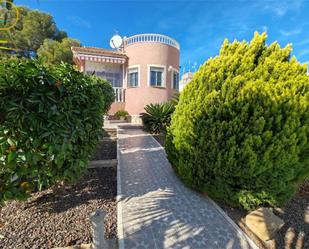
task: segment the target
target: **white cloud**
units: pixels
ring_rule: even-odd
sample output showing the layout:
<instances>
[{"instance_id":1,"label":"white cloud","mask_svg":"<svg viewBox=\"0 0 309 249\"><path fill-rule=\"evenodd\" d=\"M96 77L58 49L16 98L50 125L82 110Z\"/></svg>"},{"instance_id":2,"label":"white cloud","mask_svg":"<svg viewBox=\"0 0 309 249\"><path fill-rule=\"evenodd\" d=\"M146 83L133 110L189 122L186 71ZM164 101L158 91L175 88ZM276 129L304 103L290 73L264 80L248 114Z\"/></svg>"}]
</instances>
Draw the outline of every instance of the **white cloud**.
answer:
<instances>
[{"instance_id":1,"label":"white cloud","mask_svg":"<svg viewBox=\"0 0 309 249\"><path fill-rule=\"evenodd\" d=\"M305 49L301 50L298 54L301 58L303 56L309 54L309 49Z\"/></svg>"},{"instance_id":2,"label":"white cloud","mask_svg":"<svg viewBox=\"0 0 309 249\"><path fill-rule=\"evenodd\" d=\"M305 39L305 40L295 43L296 46L301 46L309 44L309 39Z\"/></svg>"},{"instance_id":3,"label":"white cloud","mask_svg":"<svg viewBox=\"0 0 309 249\"><path fill-rule=\"evenodd\" d=\"M285 15L288 11L297 11L301 9L303 0L273 0L269 1L259 1L257 2L258 6L259 7L272 12L276 14L277 16L281 17Z\"/></svg>"},{"instance_id":4,"label":"white cloud","mask_svg":"<svg viewBox=\"0 0 309 249\"><path fill-rule=\"evenodd\" d=\"M91 28L91 24L89 22L78 16L69 16L68 15L67 20L70 22L74 25L82 28Z\"/></svg>"},{"instance_id":5,"label":"white cloud","mask_svg":"<svg viewBox=\"0 0 309 249\"><path fill-rule=\"evenodd\" d=\"M296 28L298 29L288 30L280 30L280 33L285 36L290 36L299 34L303 31L302 30L301 28Z\"/></svg>"},{"instance_id":6,"label":"white cloud","mask_svg":"<svg viewBox=\"0 0 309 249\"><path fill-rule=\"evenodd\" d=\"M269 30L268 26L263 25L261 28L262 30L262 32L268 32L268 28Z\"/></svg>"}]
</instances>

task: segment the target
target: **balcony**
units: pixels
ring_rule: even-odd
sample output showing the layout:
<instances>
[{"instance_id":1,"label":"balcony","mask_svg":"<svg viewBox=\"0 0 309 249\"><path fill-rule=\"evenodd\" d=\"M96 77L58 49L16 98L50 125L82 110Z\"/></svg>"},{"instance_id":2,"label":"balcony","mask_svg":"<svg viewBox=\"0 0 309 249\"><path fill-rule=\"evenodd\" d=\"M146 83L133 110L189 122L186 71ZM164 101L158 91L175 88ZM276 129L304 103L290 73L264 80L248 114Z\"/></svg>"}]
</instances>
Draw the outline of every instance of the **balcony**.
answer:
<instances>
[{"instance_id":1,"label":"balcony","mask_svg":"<svg viewBox=\"0 0 309 249\"><path fill-rule=\"evenodd\" d=\"M167 36L158 34L138 34L140 35L136 35L126 38L124 41L124 45L125 47L136 43L145 42L155 42L169 45L174 47L180 50L180 46L178 42L175 40Z\"/></svg>"},{"instance_id":2,"label":"balcony","mask_svg":"<svg viewBox=\"0 0 309 249\"><path fill-rule=\"evenodd\" d=\"M125 89L121 87L113 87L113 88L115 95L115 102L125 102Z\"/></svg>"}]
</instances>

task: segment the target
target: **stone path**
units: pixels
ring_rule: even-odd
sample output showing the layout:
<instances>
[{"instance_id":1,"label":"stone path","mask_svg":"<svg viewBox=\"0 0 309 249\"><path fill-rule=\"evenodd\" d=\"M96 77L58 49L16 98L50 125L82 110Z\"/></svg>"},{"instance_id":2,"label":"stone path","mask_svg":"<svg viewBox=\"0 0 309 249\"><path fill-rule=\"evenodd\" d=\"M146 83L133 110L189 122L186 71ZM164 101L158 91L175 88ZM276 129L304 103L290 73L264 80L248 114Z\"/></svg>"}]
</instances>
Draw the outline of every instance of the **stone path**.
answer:
<instances>
[{"instance_id":1,"label":"stone path","mask_svg":"<svg viewBox=\"0 0 309 249\"><path fill-rule=\"evenodd\" d=\"M166 157L164 149L149 135L137 128L133 129L129 127L118 127L118 168L118 215L119 249L143 248L148 249L174 248L211 249L228 249L233 248L242 249L257 248L252 241L248 239L234 223L223 215L216 205L206 197L194 192L183 185L181 181L176 177Z\"/></svg>"}]
</instances>

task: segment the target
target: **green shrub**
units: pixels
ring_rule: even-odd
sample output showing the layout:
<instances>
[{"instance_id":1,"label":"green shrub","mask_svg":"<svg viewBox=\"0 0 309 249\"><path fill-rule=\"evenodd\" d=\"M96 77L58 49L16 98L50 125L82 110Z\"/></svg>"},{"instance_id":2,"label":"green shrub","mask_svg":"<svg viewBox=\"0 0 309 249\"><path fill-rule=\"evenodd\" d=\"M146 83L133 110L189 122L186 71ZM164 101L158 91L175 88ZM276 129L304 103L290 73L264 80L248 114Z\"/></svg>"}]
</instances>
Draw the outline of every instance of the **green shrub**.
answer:
<instances>
[{"instance_id":1,"label":"green shrub","mask_svg":"<svg viewBox=\"0 0 309 249\"><path fill-rule=\"evenodd\" d=\"M92 155L102 131L103 115L108 109L114 98L113 90L110 84L100 79L84 75L69 65L63 64L51 67L42 66L39 62L32 60L22 60L12 59L2 61L0 65L0 202L10 199L18 199L25 198L30 191L49 186L59 181L72 181L78 179L87 167L88 161Z\"/></svg>"},{"instance_id":2,"label":"green shrub","mask_svg":"<svg viewBox=\"0 0 309 249\"><path fill-rule=\"evenodd\" d=\"M128 115L129 115L127 111L125 110L119 110L113 115L118 119L119 119L123 117L124 118Z\"/></svg>"},{"instance_id":3,"label":"green shrub","mask_svg":"<svg viewBox=\"0 0 309 249\"><path fill-rule=\"evenodd\" d=\"M173 115L171 125L168 131L166 145L169 160L185 183L201 191L205 191L212 197L230 204L250 209L262 205L280 205L286 202L293 194L298 184L309 176L309 78L307 74L307 66L297 62L296 58L289 58L292 50L290 44L282 49L276 42L270 45L266 45L266 33L260 35L256 33L251 43L235 41L231 43L224 41L219 55L208 60L195 75L191 83L187 85L181 94L179 102Z\"/></svg>"},{"instance_id":4,"label":"green shrub","mask_svg":"<svg viewBox=\"0 0 309 249\"><path fill-rule=\"evenodd\" d=\"M166 128L170 125L171 117L171 116L175 109L174 105L170 102L166 102L168 103L152 104L148 105L144 108L146 112L141 114L141 117L146 131L157 134L162 133L166 133Z\"/></svg>"}]
</instances>

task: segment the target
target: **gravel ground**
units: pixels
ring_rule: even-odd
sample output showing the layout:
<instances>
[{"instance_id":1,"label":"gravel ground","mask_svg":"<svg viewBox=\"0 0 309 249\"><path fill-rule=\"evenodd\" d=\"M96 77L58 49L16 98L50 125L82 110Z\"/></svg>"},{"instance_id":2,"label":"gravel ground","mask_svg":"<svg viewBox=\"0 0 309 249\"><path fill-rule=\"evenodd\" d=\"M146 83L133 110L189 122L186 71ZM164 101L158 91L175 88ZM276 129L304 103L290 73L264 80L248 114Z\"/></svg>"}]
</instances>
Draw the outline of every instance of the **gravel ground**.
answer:
<instances>
[{"instance_id":1,"label":"gravel ground","mask_svg":"<svg viewBox=\"0 0 309 249\"><path fill-rule=\"evenodd\" d=\"M298 192L291 201L288 202L284 208L275 210L274 213L284 220L285 224L280 230L272 242L269 246L270 249L277 248L282 248L309 249L309 179L307 182L300 187Z\"/></svg>"},{"instance_id":2,"label":"gravel ground","mask_svg":"<svg viewBox=\"0 0 309 249\"><path fill-rule=\"evenodd\" d=\"M117 159L117 133L116 129L109 129L104 131L103 141L102 139L97 146L97 148L92 160L106 160Z\"/></svg>"},{"instance_id":3,"label":"gravel ground","mask_svg":"<svg viewBox=\"0 0 309 249\"><path fill-rule=\"evenodd\" d=\"M117 142L115 139L103 138L105 139L98 144L96 152L92 160L107 160L116 159L117 157Z\"/></svg>"},{"instance_id":4,"label":"gravel ground","mask_svg":"<svg viewBox=\"0 0 309 249\"><path fill-rule=\"evenodd\" d=\"M54 195L51 189L49 189L33 194L31 198L24 202L11 201L4 206L0 211L0 248L13 249L36 248L41 249L45 249L61 246L77 245L83 243L91 243L91 231L89 218L89 214L97 209L105 209L108 213L105 224L106 238L114 238L117 236L116 197L117 188L116 185L116 169L112 168L101 168L99 169L92 169L75 185L65 187L61 192Z\"/></svg>"}]
</instances>

